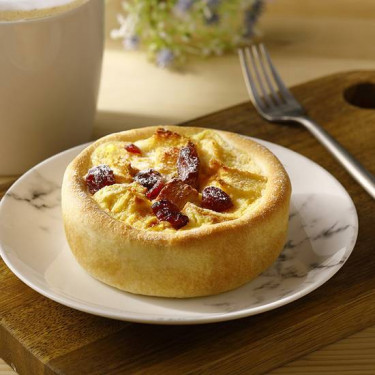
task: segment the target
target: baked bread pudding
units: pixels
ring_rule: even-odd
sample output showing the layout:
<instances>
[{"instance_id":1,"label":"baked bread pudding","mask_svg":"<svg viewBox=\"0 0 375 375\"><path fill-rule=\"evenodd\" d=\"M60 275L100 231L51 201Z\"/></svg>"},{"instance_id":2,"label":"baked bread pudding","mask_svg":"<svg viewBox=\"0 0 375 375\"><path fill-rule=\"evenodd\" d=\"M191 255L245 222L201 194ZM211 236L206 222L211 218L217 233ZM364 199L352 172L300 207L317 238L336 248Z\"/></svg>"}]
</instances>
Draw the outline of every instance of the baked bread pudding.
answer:
<instances>
[{"instance_id":1,"label":"baked bread pudding","mask_svg":"<svg viewBox=\"0 0 375 375\"><path fill-rule=\"evenodd\" d=\"M281 251L286 240L291 189L289 178L280 162L269 150L253 141L232 133L200 128L165 126L130 130L110 135L96 141L79 154L66 169L62 189L62 209L67 240L76 259L89 274L105 283L128 292L146 295L184 298L210 295L234 289L254 278L273 263Z\"/></svg>"}]
</instances>

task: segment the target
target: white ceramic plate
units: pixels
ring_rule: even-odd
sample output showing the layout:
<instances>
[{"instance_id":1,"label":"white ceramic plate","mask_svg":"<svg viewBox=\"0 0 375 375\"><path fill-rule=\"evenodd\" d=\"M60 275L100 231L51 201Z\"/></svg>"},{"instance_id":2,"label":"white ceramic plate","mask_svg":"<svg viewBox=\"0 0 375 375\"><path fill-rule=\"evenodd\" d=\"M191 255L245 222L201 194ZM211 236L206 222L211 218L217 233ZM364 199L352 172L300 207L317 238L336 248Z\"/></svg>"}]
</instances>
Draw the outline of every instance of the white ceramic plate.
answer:
<instances>
[{"instance_id":1,"label":"white ceramic plate","mask_svg":"<svg viewBox=\"0 0 375 375\"><path fill-rule=\"evenodd\" d=\"M268 142L256 140L266 146L281 160L290 176L293 190L291 204L289 236L285 248L275 264L253 281L235 290L215 296L180 300L133 295L108 286L92 278L78 265L70 251L65 238L60 208L60 188L65 167L85 146L80 146L57 155L36 166L19 179L3 198L0 208L0 238L2 258L11 270L26 284L43 295L64 305L86 312L106 317L136 322L163 324L195 324L230 320L256 314L279 307L302 297L322 285L340 269L351 253L357 238L358 224L356 209L350 197L338 181L324 169L308 159L290 150Z\"/></svg>"}]
</instances>

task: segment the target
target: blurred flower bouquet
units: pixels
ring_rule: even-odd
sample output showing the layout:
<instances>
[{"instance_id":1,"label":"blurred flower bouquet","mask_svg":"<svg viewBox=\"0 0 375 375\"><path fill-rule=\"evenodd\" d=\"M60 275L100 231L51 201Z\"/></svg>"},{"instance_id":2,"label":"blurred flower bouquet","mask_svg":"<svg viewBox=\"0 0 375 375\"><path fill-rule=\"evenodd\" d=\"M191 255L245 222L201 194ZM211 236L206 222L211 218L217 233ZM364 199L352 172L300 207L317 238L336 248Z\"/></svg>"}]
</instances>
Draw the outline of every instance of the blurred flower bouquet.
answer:
<instances>
[{"instance_id":1,"label":"blurred flower bouquet","mask_svg":"<svg viewBox=\"0 0 375 375\"><path fill-rule=\"evenodd\" d=\"M227 51L232 50L237 46L249 43L256 33L254 26L263 9L264 1L259 0L123 0L124 15L118 14L119 28L111 31L111 37L115 39L122 39L125 50L132 50L141 48L147 50L149 56L158 66L163 68L175 66L179 66L184 63L189 55L205 56L220 55Z\"/></svg>"}]
</instances>

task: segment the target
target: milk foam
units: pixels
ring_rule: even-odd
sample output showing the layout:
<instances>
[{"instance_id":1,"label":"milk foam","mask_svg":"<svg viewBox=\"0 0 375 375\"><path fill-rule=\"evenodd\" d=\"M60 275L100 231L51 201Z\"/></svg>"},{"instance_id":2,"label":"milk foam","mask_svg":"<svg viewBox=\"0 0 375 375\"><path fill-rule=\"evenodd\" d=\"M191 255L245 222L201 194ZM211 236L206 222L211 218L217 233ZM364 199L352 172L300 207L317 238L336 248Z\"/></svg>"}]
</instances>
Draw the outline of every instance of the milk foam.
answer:
<instances>
[{"instance_id":1,"label":"milk foam","mask_svg":"<svg viewBox=\"0 0 375 375\"><path fill-rule=\"evenodd\" d=\"M80 5L89 0L0 0L0 21L8 21L44 17L50 16L71 9Z\"/></svg>"}]
</instances>

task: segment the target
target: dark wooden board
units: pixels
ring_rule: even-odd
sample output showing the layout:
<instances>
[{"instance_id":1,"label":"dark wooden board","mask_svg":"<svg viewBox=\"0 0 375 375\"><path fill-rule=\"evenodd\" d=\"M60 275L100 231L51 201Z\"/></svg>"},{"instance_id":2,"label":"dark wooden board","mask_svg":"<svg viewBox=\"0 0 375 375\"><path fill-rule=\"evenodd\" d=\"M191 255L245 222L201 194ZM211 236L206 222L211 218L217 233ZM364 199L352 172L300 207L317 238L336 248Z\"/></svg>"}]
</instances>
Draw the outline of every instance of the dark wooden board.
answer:
<instances>
[{"instance_id":1,"label":"dark wooden board","mask_svg":"<svg viewBox=\"0 0 375 375\"><path fill-rule=\"evenodd\" d=\"M255 316L228 322L193 326L158 326L122 322L89 315L58 304L38 294L18 280L0 260L0 357L16 368L19 374L88 374L92 375L145 374L259 374L269 370L375 323L375 203L315 139L299 126L283 126L263 122L248 102L186 123L189 125L218 128L264 139L285 146L310 158L331 172L346 188L354 201L359 215L359 237L353 253L340 272L324 285L306 297L278 309ZM336 74L295 87L293 91L315 120L321 124L371 171L375 173L375 109L365 109L348 104L343 94L350 86L365 82L375 83L375 72L364 71ZM361 105L373 106L367 86L365 91L350 89L346 95Z\"/></svg>"}]
</instances>

